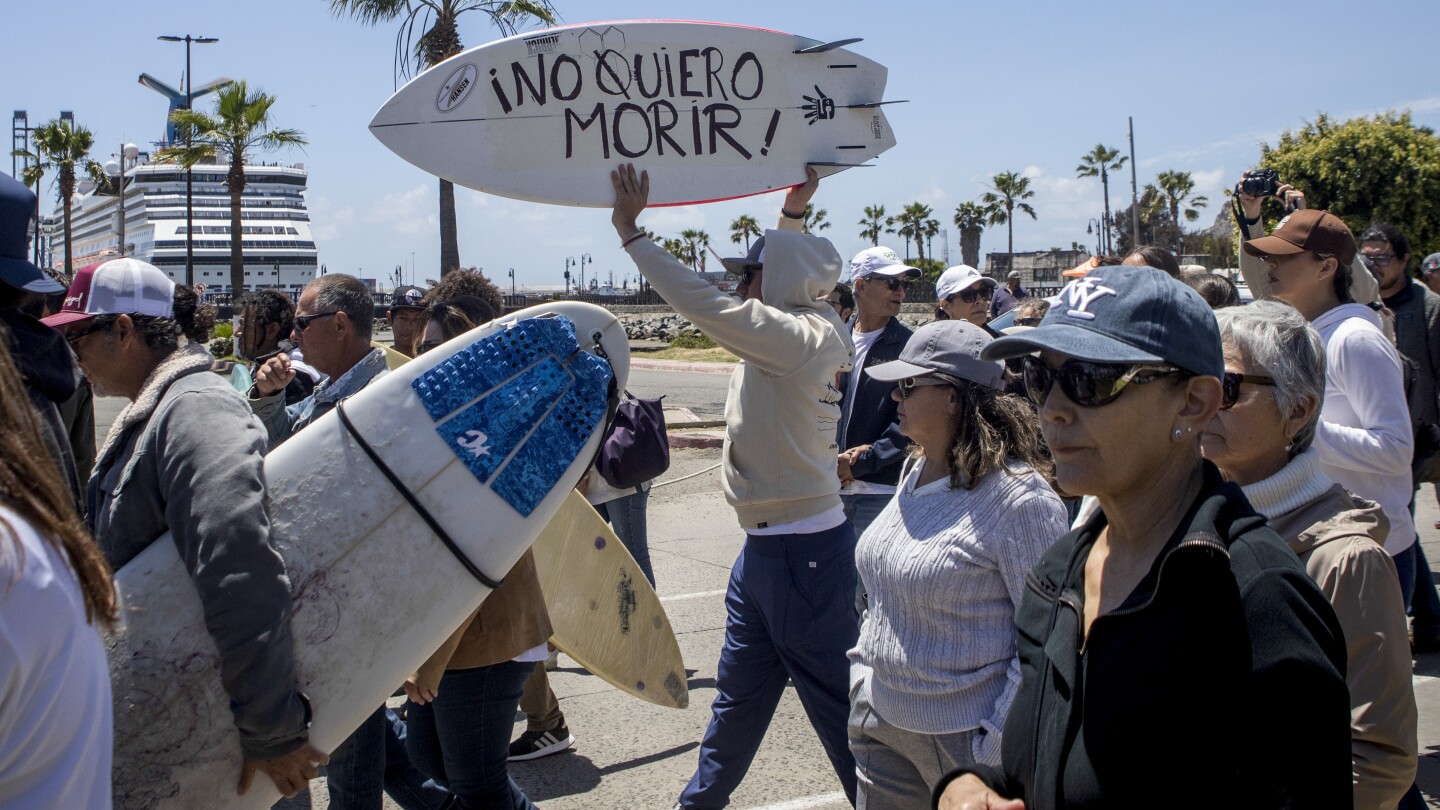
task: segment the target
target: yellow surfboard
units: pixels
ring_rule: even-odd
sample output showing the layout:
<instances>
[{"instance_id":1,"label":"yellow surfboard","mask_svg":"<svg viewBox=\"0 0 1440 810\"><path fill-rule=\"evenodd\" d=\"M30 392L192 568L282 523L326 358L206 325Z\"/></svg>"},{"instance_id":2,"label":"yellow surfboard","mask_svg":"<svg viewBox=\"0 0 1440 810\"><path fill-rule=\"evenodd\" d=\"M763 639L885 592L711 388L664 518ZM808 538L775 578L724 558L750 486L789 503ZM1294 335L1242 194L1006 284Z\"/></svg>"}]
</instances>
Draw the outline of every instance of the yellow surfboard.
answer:
<instances>
[{"instance_id":1,"label":"yellow surfboard","mask_svg":"<svg viewBox=\"0 0 1440 810\"><path fill-rule=\"evenodd\" d=\"M623 544L610 527L578 492L572 492L533 544L535 562L553 628L552 643L587 670L625 692L663 707L684 708L688 705L688 687L679 647L660 600Z\"/></svg>"}]
</instances>

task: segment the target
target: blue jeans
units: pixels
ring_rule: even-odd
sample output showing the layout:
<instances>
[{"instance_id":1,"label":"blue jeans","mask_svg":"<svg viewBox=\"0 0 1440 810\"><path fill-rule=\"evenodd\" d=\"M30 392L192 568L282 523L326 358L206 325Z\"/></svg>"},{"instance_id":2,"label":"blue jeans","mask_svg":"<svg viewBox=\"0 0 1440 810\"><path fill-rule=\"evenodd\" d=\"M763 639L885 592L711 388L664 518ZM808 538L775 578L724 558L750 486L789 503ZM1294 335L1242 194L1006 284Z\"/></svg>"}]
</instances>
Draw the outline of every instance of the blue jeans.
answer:
<instances>
[{"instance_id":1,"label":"blue jeans","mask_svg":"<svg viewBox=\"0 0 1440 810\"><path fill-rule=\"evenodd\" d=\"M648 546L647 525L646 517L650 485L647 481L639 492L596 505L597 511L605 518L631 555L653 589L655 582Z\"/></svg>"},{"instance_id":2,"label":"blue jeans","mask_svg":"<svg viewBox=\"0 0 1440 810\"><path fill-rule=\"evenodd\" d=\"M856 765L848 746L849 664L846 653L858 639L858 624L852 601L855 588L854 533L848 521L831 530L803 535L750 536L734 565L726 597L727 617L726 633L718 664L711 721L701 742L698 769L679 798L683 808L724 808L752 763L788 681L793 682L799 698L852 805L855 799Z\"/></svg>"},{"instance_id":3,"label":"blue jeans","mask_svg":"<svg viewBox=\"0 0 1440 810\"><path fill-rule=\"evenodd\" d=\"M381 810L385 793L406 810L439 810L451 798L448 792L427 780L411 763L406 751L406 726L392 710L382 706L336 749L324 771L332 810Z\"/></svg>"},{"instance_id":4,"label":"blue jeans","mask_svg":"<svg viewBox=\"0 0 1440 810\"><path fill-rule=\"evenodd\" d=\"M1415 575L1415 590L1411 600L1411 612L1413 616L1417 636L1432 636L1440 633L1440 593L1437 593L1430 564L1418 537L1414 547Z\"/></svg>"},{"instance_id":5,"label":"blue jeans","mask_svg":"<svg viewBox=\"0 0 1440 810\"><path fill-rule=\"evenodd\" d=\"M855 535L858 539L895 496L891 494L866 494L846 495L842 494L841 499L845 514L854 528Z\"/></svg>"},{"instance_id":6,"label":"blue jeans","mask_svg":"<svg viewBox=\"0 0 1440 810\"><path fill-rule=\"evenodd\" d=\"M1392 557L1397 572L1405 611L1409 615L1416 582L1416 561L1415 556L1418 540L1408 548Z\"/></svg>"},{"instance_id":7,"label":"blue jeans","mask_svg":"<svg viewBox=\"0 0 1440 810\"><path fill-rule=\"evenodd\" d=\"M409 731L407 746L411 757L421 770L450 789L456 797L455 808L493 808L497 810L534 810L534 805L509 776L507 762L514 717L525 682L537 664L509 661L484 667L447 671L442 678L434 701L425 705L407 704Z\"/></svg>"}]
</instances>

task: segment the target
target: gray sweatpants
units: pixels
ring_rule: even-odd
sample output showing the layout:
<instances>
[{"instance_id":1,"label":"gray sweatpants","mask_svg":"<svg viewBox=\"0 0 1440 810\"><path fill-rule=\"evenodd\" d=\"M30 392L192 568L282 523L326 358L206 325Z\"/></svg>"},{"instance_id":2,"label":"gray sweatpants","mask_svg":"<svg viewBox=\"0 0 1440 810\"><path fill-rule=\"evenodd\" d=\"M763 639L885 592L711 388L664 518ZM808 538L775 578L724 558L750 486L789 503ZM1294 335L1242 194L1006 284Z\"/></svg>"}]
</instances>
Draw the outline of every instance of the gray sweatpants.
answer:
<instances>
[{"instance_id":1,"label":"gray sweatpants","mask_svg":"<svg viewBox=\"0 0 1440 810\"><path fill-rule=\"evenodd\" d=\"M858 779L856 810L908 810L930 806L933 789L943 776L956 768L974 763L972 746L982 730L976 729L937 735L912 732L891 725L878 715L870 703L867 682L852 688L851 707L848 723L849 746L855 758Z\"/></svg>"}]
</instances>

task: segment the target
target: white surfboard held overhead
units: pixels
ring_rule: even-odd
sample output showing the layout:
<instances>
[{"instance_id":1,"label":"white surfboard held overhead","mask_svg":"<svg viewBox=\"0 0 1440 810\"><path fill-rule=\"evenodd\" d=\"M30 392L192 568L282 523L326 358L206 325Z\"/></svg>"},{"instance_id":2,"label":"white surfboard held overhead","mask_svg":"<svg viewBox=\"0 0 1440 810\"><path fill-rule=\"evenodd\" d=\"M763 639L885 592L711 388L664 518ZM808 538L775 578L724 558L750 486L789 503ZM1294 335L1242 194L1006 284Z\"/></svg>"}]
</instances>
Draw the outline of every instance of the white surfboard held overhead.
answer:
<instances>
[{"instance_id":1,"label":"white surfboard held overhead","mask_svg":"<svg viewBox=\"0 0 1440 810\"><path fill-rule=\"evenodd\" d=\"M459 185L507 197L578 206L608 207L614 200L608 171L621 162L633 162L651 172L651 205L677 205L757 194L804 182L804 163L814 164L823 176L864 164L896 144L882 108L887 68L842 47L860 40L829 43L771 30L726 24L664 21L624 21L573 25L518 35L467 50L418 76L393 95L376 114L369 127L379 140L408 162Z\"/></svg>"},{"instance_id":2,"label":"white surfboard held overhead","mask_svg":"<svg viewBox=\"0 0 1440 810\"><path fill-rule=\"evenodd\" d=\"M325 415L271 452L265 460L272 533L291 580L295 650L300 686L315 710L309 741L319 750L331 752L429 657L491 591L483 582L501 580L568 498L601 441L611 382L622 391L628 374L628 346L623 328L611 313L590 304L563 302L526 309L459 336L367 386L336 411ZM280 794L263 774L244 798L234 794L242 763L238 732L220 677L216 647L205 627L202 607L168 534L116 572L125 626L107 640L115 702L115 807L120 810L147 808L269 808Z\"/></svg>"}]
</instances>

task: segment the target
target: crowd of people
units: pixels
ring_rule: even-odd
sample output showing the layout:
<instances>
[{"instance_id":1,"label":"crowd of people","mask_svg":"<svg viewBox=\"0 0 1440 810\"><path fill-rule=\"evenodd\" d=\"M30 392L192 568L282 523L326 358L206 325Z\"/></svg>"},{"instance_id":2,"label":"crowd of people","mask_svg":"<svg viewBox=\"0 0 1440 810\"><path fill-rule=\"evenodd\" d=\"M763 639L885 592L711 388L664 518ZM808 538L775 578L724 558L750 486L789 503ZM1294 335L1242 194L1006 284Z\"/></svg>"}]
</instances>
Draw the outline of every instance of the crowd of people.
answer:
<instances>
[{"instance_id":1,"label":"crowd of people","mask_svg":"<svg viewBox=\"0 0 1440 810\"><path fill-rule=\"evenodd\" d=\"M792 684L846 796L857 808L1274 807L1422 808L1411 652L1440 649L1440 604L1412 515L1419 484L1440 478L1440 303L1438 255L1411 270L1411 246L1402 231L1379 222L1359 235L1283 183L1275 194L1289 213L1265 234L1261 198L1236 192L1241 270L1253 304L1224 276L1184 271L1170 252L1149 246L1087 262L1053 299L961 264L938 277L934 320L912 330L899 319L908 284L923 275L887 247L867 248L845 265L830 242L801 228L819 176L788 190L777 226L725 266L740 282L729 296L655 245L636 222L648 205L648 176L629 164L613 172L615 233L642 275L681 314L740 359L728 393L722 489L746 538L725 591L727 619L708 724L677 809L723 808L747 774L786 686ZM109 807L113 721L103 637L121 613L111 575L168 532L200 600L241 744L237 792L266 777L286 796L277 807L309 807L308 781L323 772L332 808L426 808L533 807L506 764L560 752L575 742L546 676L551 628L531 553L403 684L404 708L381 705L335 751L316 751L307 734L313 710L296 674L290 583L267 516L264 455L399 365L497 317L482 280L457 272L435 287L397 289L386 312L394 346L374 342L375 302L359 279L333 273L308 284L297 298L262 289L238 305L237 364L217 364L207 344L216 312L153 266L127 257L80 270L67 290L25 259L35 200L21 184L0 175L0 574L0 806ZM606 516L653 586L645 525L649 483L619 488L591 469L580 490ZM122 396L128 403L96 450L92 396ZM510 739L517 707L529 717L525 734Z\"/></svg>"}]
</instances>

